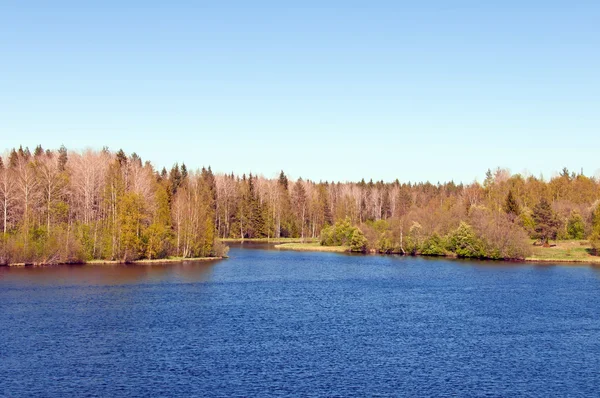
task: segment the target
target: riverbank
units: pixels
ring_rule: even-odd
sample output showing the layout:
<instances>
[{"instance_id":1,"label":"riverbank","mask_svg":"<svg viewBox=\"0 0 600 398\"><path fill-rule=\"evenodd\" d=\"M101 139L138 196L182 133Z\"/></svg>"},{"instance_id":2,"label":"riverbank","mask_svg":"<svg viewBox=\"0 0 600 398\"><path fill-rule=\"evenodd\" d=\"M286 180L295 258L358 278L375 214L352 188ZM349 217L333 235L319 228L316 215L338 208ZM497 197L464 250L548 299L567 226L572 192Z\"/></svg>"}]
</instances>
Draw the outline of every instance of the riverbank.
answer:
<instances>
[{"instance_id":1,"label":"riverbank","mask_svg":"<svg viewBox=\"0 0 600 398\"><path fill-rule=\"evenodd\" d=\"M519 261L527 262L548 263L596 264L600 264L600 256L593 255L591 247L587 241L558 241L551 247L534 246L531 255ZM317 242L311 243L288 243L275 245L274 248L285 250L322 252L334 252L339 253L346 252L350 252L350 247L346 246L322 246ZM442 257L452 258L455 256L443 256Z\"/></svg>"},{"instance_id":2,"label":"riverbank","mask_svg":"<svg viewBox=\"0 0 600 398\"><path fill-rule=\"evenodd\" d=\"M249 238L245 239L237 238L223 238L219 240L224 243L259 243L282 244L293 243L298 244L313 243L317 243L320 241L316 238Z\"/></svg>"},{"instance_id":3,"label":"riverbank","mask_svg":"<svg viewBox=\"0 0 600 398\"><path fill-rule=\"evenodd\" d=\"M277 249L286 250L303 251L326 252L335 252L339 253L344 252L350 252L350 247L346 246L321 246L319 242L313 242L309 243L288 243L280 244L273 246Z\"/></svg>"},{"instance_id":4,"label":"riverbank","mask_svg":"<svg viewBox=\"0 0 600 398\"><path fill-rule=\"evenodd\" d=\"M532 262L550 262L573 263L581 263L600 264L600 256L594 255L593 250L588 241L582 240L553 241L551 247L534 246L532 250L532 255L526 258L525 261Z\"/></svg>"},{"instance_id":5,"label":"riverbank","mask_svg":"<svg viewBox=\"0 0 600 398\"><path fill-rule=\"evenodd\" d=\"M146 264L169 263L197 262L219 260L224 259L228 257L197 257L191 258L173 257L162 259L143 259L130 261L112 260L92 260L83 262L65 263L14 263L5 265L9 267L42 267L60 265L103 265Z\"/></svg>"}]
</instances>

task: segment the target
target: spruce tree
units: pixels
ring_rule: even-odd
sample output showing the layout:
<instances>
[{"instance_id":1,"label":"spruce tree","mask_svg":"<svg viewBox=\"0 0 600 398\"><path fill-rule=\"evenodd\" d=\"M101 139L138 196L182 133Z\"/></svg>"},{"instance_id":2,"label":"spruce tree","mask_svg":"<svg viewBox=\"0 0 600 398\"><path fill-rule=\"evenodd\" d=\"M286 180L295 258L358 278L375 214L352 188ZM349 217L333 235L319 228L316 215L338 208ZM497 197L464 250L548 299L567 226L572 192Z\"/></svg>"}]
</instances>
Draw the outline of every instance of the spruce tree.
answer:
<instances>
[{"instance_id":1,"label":"spruce tree","mask_svg":"<svg viewBox=\"0 0 600 398\"><path fill-rule=\"evenodd\" d=\"M282 187L287 191L288 189L288 180L286 176L283 171L282 169L279 176L278 184Z\"/></svg>"},{"instance_id":2,"label":"spruce tree","mask_svg":"<svg viewBox=\"0 0 600 398\"><path fill-rule=\"evenodd\" d=\"M34 157L38 158L42 156L44 153L44 151L41 145L38 145L35 149L34 153Z\"/></svg>"},{"instance_id":3,"label":"spruce tree","mask_svg":"<svg viewBox=\"0 0 600 398\"><path fill-rule=\"evenodd\" d=\"M66 147L62 144L58 151L59 153L59 160L58 158L59 167L60 171L64 171L68 160L68 155Z\"/></svg>"},{"instance_id":4,"label":"spruce tree","mask_svg":"<svg viewBox=\"0 0 600 398\"><path fill-rule=\"evenodd\" d=\"M504 212L508 214L511 219L511 221L513 220L520 215L521 211L520 207L514 195L512 190L509 190L503 208Z\"/></svg>"},{"instance_id":5,"label":"spruce tree","mask_svg":"<svg viewBox=\"0 0 600 398\"><path fill-rule=\"evenodd\" d=\"M583 239L585 236L585 224L581 215L575 211L572 211L567 223L567 234L570 239Z\"/></svg>"},{"instance_id":6,"label":"spruce tree","mask_svg":"<svg viewBox=\"0 0 600 398\"><path fill-rule=\"evenodd\" d=\"M181 180L185 180L188 176L188 171L186 166L185 163L182 163L181 168Z\"/></svg>"},{"instance_id":7,"label":"spruce tree","mask_svg":"<svg viewBox=\"0 0 600 398\"><path fill-rule=\"evenodd\" d=\"M117 152L116 157L117 161L118 161L120 166L122 167L127 165L127 156L123 150L121 149Z\"/></svg>"},{"instance_id":8,"label":"spruce tree","mask_svg":"<svg viewBox=\"0 0 600 398\"><path fill-rule=\"evenodd\" d=\"M169 174L169 178L171 187L171 191L172 195L175 195L182 182L182 174L179 167L178 163L175 163L171 170Z\"/></svg>"},{"instance_id":9,"label":"spruce tree","mask_svg":"<svg viewBox=\"0 0 600 398\"><path fill-rule=\"evenodd\" d=\"M13 148L9 156L9 167L13 168L17 166L18 162L19 156L16 150Z\"/></svg>"},{"instance_id":10,"label":"spruce tree","mask_svg":"<svg viewBox=\"0 0 600 398\"><path fill-rule=\"evenodd\" d=\"M543 245L547 246L549 239L556 239L560 222L551 207L550 203L543 197L538 204L534 207L532 216L535 224L534 230L536 238L540 239Z\"/></svg>"}]
</instances>

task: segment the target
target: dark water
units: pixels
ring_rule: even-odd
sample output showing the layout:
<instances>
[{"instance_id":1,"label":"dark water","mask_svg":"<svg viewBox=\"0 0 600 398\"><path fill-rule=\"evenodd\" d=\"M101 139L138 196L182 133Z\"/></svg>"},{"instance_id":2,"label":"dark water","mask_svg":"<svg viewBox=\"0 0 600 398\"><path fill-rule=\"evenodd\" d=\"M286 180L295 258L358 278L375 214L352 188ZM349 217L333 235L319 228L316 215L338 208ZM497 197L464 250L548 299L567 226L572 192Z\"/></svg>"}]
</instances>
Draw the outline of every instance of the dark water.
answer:
<instances>
[{"instance_id":1,"label":"dark water","mask_svg":"<svg viewBox=\"0 0 600 398\"><path fill-rule=\"evenodd\" d=\"M592 267L543 266L388 257L268 251L236 248L230 251L231 258L222 262L173 265L0 269L0 395L9 397L120 396L373 396L598 396L600 392L600 270Z\"/></svg>"}]
</instances>

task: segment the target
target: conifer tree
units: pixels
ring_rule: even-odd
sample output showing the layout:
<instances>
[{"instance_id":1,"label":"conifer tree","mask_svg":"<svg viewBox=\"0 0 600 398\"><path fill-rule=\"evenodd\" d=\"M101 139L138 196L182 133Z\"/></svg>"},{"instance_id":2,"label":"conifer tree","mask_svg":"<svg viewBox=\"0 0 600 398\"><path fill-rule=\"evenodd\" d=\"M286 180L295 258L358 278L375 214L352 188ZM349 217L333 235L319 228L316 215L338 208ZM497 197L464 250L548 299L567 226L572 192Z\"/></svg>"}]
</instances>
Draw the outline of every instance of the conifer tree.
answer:
<instances>
[{"instance_id":1,"label":"conifer tree","mask_svg":"<svg viewBox=\"0 0 600 398\"><path fill-rule=\"evenodd\" d=\"M288 189L288 180L286 176L283 171L284 170L281 170L278 181L280 187L287 191Z\"/></svg>"},{"instance_id":2,"label":"conifer tree","mask_svg":"<svg viewBox=\"0 0 600 398\"><path fill-rule=\"evenodd\" d=\"M581 215L577 211L572 211L567 223L567 234L568 238L573 239L583 239L585 236L585 224Z\"/></svg>"},{"instance_id":3,"label":"conifer tree","mask_svg":"<svg viewBox=\"0 0 600 398\"><path fill-rule=\"evenodd\" d=\"M508 214L512 222L513 220L521 214L521 210L516 198L513 194L512 188L508 193L503 207L504 212Z\"/></svg>"},{"instance_id":4,"label":"conifer tree","mask_svg":"<svg viewBox=\"0 0 600 398\"><path fill-rule=\"evenodd\" d=\"M560 223L549 202L543 197L538 204L534 208L532 216L535 224L535 236L540 239L543 245L547 246L549 239L556 239Z\"/></svg>"},{"instance_id":5,"label":"conifer tree","mask_svg":"<svg viewBox=\"0 0 600 398\"><path fill-rule=\"evenodd\" d=\"M179 167L178 163L175 163L171 169L169 175L170 184L171 188L171 194L174 196L180 186L182 182L182 174Z\"/></svg>"},{"instance_id":6,"label":"conifer tree","mask_svg":"<svg viewBox=\"0 0 600 398\"><path fill-rule=\"evenodd\" d=\"M41 145L37 145L34 151L34 157L38 158L44 155L44 151Z\"/></svg>"},{"instance_id":7,"label":"conifer tree","mask_svg":"<svg viewBox=\"0 0 600 398\"><path fill-rule=\"evenodd\" d=\"M58 151L59 155L58 162L60 171L65 171L66 166L68 159L68 155L66 147L63 144Z\"/></svg>"},{"instance_id":8,"label":"conifer tree","mask_svg":"<svg viewBox=\"0 0 600 398\"><path fill-rule=\"evenodd\" d=\"M10 153L9 158L9 166L10 168L14 168L17 166L18 162L18 158L19 158L18 154L14 148L13 148Z\"/></svg>"},{"instance_id":9,"label":"conifer tree","mask_svg":"<svg viewBox=\"0 0 600 398\"><path fill-rule=\"evenodd\" d=\"M182 181L186 179L188 176L188 171L186 166L185 163L182 163L181 168L181 179Z\"/></svg>"}]
</instances>

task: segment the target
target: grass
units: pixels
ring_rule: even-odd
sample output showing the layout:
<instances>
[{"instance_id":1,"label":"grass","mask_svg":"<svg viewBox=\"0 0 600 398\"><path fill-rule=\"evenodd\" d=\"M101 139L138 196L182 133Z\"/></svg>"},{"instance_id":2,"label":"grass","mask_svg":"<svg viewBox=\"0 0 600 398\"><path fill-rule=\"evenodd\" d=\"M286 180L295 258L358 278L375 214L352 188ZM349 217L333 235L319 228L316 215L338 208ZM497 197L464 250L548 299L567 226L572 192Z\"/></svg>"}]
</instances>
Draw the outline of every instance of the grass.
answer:
<instances>
[{"instance_id":1,"label":"grass","mask_svg":"<svg viewBox=\"0 0 600 398\"><path fill-rule=\"evenodd\" d=\"M243 242L260 243L273 243L277 244L290 243L311 243L318 242L318 238L303 238L305 239L299 238L249 238L245 239L235 238L222 238L220 242L229 243L239 243Z\"/></svg>"},{"instance_id":2,"label":"grass","mask_svg":"<svg viewBox=\"0 0 600 398\"><path fill-rule=\"evenodd\" d=\"M600 256L592 255L593 252L591 246L588 241L572 240L563 241L549 242L552 244L557 246L547 247L535 246L532 251L532 255L526 258L526 261L543 262L559 262L582 263L595 263L600 264Z\"/></svg>"},{"instance_id":3,"label":"grass","mask_svg":"<svg viewBox=\"0 0 600 398\"><path fill-rule=\"evenodd\" d=\"M527 257L524 261L535 262L576 263L600 264L600 256L593 255L592 248L588 241L572 240L552 242L550 243L556 246L548 247L534 246L532 250L531 256ZM326 252L350 252L349 246L322 246L317 242L311 243L286 243L276 245L274 248L288 250ZM531 241L532 245L534 241Z\"/></svg>"},{"instance_id":4,"label":"grass","mask_svg":"<svg viewBox=\"0 0 600 398\"><path fill-rule=\"evenodd\" d=\"M156 259L143 259L127 262L133 264L141 264L164 263L175 263L191 261L206 261L222 259L224 257L196 257L192 258L176 257L168 257L170 258ZM91 260L84 263L87 264L122 264L125 262L118 260Z\"/></svg>"},{"instance_id":5,"label":"grass","mask_svg":"<svg viewBox=\"0 0 600 398\"><path fill-rule=\"evenodd\" d=\"M285 250L305 251L328 252L349 252L351 247L345 246L321 246L319 242L312 242L310 243L287 243L275 245L275 248Z\"/></svg>"}]
</instances>

